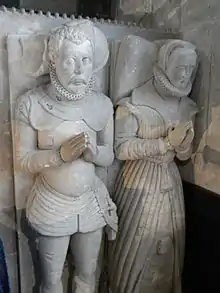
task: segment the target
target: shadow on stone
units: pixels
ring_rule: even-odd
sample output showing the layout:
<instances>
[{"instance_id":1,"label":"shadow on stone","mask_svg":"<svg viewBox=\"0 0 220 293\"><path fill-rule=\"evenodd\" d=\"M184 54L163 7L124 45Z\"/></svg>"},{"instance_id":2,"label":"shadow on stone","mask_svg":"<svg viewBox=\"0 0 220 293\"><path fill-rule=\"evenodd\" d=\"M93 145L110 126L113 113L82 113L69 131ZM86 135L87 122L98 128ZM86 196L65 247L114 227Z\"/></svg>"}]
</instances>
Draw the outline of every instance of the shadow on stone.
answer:
<instances>
[{"instance_id":1,"label":"shadow on stone","mask_svg":"<svg viewBox=\"0 0 220 293\"><path fill-rule=\"evenodd\" d=\"M21 229L22 233L26 236L28 240L28 244L31 254L31 256L33 264L35 280L35 284L33 288L33 293L38 293L40 292L41 272L40 266L39 255L37 248L37 239L38 233L32 228L27 219L25 214L25 210L22 210L21 213L21 221L20 226L21 224Z\"/></svg>"}]
</instances>

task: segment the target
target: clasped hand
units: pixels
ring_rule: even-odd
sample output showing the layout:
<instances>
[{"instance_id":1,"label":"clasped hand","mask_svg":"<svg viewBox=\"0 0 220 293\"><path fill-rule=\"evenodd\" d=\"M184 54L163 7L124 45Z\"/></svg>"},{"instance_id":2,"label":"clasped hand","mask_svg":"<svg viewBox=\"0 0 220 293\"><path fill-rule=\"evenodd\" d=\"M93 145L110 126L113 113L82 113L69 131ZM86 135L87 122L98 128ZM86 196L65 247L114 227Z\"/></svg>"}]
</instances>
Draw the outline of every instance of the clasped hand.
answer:
<instances>
[{"instance_id":1,"label":"clasped hand","mask_svg":"<svg viewBox=\"0 0 220 293\"><path fill-rule=\"evenodd\" d=\"M167 139L172 149L173 148L174 149L179 147L183 148L187 147L192 143L194 136L194 132L192 123L191 121L189 122L184 122L180 123L175 126L172 126L172 127L168 129Z\"/></svg>"},{"instance_id":2,"label":"clasped hand","mask_svg":"<svg viewBox=\"0 0 220 293\"><path fill-rule=\"evenodd\" d=\"M65 162L71 162L77 159L82 155L83 155L85 160L88 161L92 161L93 157L95 154L95 150L93 150L93 149L88 136L86 133L81 133L69 139L61 145L60 149L60 153L61 159Z\"/></svg>"}]
</instances>

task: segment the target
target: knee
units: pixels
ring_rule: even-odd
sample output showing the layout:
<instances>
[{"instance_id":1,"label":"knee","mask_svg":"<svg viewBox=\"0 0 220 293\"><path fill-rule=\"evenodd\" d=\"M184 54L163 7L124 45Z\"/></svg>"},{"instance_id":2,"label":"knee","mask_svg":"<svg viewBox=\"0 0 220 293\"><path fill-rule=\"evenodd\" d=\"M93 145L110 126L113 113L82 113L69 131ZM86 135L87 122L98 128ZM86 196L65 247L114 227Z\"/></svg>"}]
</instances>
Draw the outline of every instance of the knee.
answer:
<instances>
[{"instance_id":1,"label":"knee","mask_svg":"<svg viewBox=\"0 0 220 293\"><path fill-rule=\"evenodd\" d=\"M86 279L86 280L91 278L95 275L97 267L97 259L90 259L92 260L88 260L84 263L83 263L76 265L78 274L82 279Z\"/></svg>"},{"instance_id":2,"label":"knee","mask_svg":"<svg viewBox=\"0 0 220 293\"><path fill-rule=\"evenodd\" d=\"M61 278L60 274L59 274L55 272L51 272L48 276L48 273L45 277L45 274L42 278L42 286L45 288L50 288L50 290L52 290L52 288L56 288L60 286L61 284ZM55 289L54 292L56 292ZM48 291L51 292L52 292L52 291Z\"/></svg>"},{"instance_id":3,"label":"knee","mask_svg":"<svg viewBox=\"0 0 220 293\"><path fill-rule=\"evenodd\" d=\"M58 293L63 292L62 289L62 284L61 280L56 281L58 282L42 282L41 287L41 288L40 292L43 293Z\"/></svg>"},{"instance_id":4,"label":"knee","mask_svg":"<svg viewBox=\"0 0 220 293\"><path fill-rule=\"evenodd\" d=\"M95 283L95 278L94 276L93 281L86 279L82 278L82 276L78 275L80 276L75 276L75 282L76 288L75 292L78 293L91 293L95 292L95 287L96 281Z\"/></svg>"},{"instance_id":5,"label":"knee","mask_svg":"<svg viewBox=\"0 0 220 293\"><path fill-rule=\"evenodd\" d=\"M79 273L76 273L76 276L85 283L87 284L91 284L94 283L95 279L96 271L94 270L90 270L86 269L88 270L81 270L77 272Z\"/></svg>"}]
</instances>

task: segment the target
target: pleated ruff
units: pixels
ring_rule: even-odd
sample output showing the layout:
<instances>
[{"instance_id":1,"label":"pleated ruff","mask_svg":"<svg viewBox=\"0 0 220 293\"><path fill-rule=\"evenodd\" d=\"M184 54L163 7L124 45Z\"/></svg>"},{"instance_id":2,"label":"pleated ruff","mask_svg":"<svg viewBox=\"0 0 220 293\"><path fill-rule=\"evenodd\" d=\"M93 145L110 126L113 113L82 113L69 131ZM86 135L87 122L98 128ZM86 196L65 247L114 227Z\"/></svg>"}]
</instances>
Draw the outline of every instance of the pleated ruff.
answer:
<instances>
[{"instance_id":1,"label":"pleated ruff","mask_svg":"<svg viewBox=\"0 0 220 293\"><path fill-rule=\"evenodd\" d=\"M112 293L181 293L181 277L183 262L185 232L184 212L184 208L181 179L177 168L174 162L167 164L159 164L145 160L139 160L135 161L126 161L118 177L115 185L116 187L113 198L118 210L119 222L119 231L116 241L109 246L109 269L110 287Z\"/></svg>"}]
</instances>

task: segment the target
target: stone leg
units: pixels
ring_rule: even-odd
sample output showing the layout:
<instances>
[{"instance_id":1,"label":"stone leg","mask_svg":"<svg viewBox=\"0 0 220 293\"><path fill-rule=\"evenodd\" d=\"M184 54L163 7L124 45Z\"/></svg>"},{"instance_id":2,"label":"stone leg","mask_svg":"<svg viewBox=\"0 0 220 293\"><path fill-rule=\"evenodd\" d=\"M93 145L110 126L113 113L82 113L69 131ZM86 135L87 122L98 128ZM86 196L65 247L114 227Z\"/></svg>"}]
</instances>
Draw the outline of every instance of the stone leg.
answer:
<instances>
[{"instance_id":1,"label":"stone leg","mask_svg":"<svg viewBox=\"0 0 220 293\"><path fill-rule=\"evenodd\" d=\"M87 233L77 233L72 236L71 243L71 250L73 255L75 270L76 268L75 277L75 285L76 289L74 293L95 293L96 277L96 273L97 265L100 249L102 237L102 229L93 232Z\"/></svg>"},{"instance_id":2,"label":"stone leg","mask_svg":"<svg viewBox=\"0 0 220 293\"><path fill-rule=\"evenodd\" d=\"M42 280L40 293L63 293L63 289L61 279L63 271L64 264L66 257L67 252L70 239L70 236L60 237L55 237L39 236L38 241L40 261L42 273Z\"/></svg>"}]
</instances>

